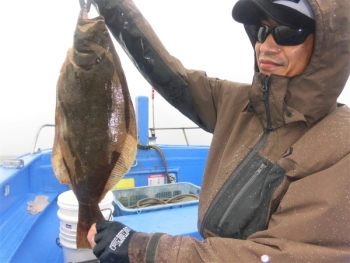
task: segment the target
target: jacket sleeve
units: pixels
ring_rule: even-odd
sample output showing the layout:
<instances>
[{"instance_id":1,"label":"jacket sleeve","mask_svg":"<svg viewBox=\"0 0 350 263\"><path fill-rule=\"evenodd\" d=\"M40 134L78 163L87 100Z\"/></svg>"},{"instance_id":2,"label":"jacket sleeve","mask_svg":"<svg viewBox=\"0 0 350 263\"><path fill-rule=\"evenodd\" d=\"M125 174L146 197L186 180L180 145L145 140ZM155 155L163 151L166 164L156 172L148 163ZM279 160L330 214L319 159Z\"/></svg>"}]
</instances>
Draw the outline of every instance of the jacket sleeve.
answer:
<instances>
[{"instance_id":1,"label":"jacket sleeve","mask_svg":"<svg viewBox=\"0 0 350 263\"><path fill-rule=\"evenodd\" d=\"M132 237L129 248L129 254L130 262L165 262L169 263L176 262L261 262L261 256L266 255L270 258L270 263L281 262L349 262L350 256L349 246L350 242L349 205L350 188L349 173L350 154L329 168L291 183L288 190L282 200L278 209L272 216L267 229L253 234L246 240L239 240L227 238L211 237L202 242L193 237L162 235L155 246L153 234L137 233ZM152 256L154 261L148 261Z\"/></svg>"},{"instance_id":2,"label":"jacket sleeve","mask_svg":"<svg viewBox=\"0 0 350 263\"><path fill-rule=\"evenodd\" d=\"M152 28L131 0L95 0L100 14L105 17L105 21L110 31L143 76L168 102L195 123L206 131L213 132L214 127L216 122L215 99L211 93L214 88L221 84L219 80L208 78L204 72L185 69L179 60L170 55L158 38ZM193 89L200 89L200 95L193 94Z\"/></svg>"}]
</instances>

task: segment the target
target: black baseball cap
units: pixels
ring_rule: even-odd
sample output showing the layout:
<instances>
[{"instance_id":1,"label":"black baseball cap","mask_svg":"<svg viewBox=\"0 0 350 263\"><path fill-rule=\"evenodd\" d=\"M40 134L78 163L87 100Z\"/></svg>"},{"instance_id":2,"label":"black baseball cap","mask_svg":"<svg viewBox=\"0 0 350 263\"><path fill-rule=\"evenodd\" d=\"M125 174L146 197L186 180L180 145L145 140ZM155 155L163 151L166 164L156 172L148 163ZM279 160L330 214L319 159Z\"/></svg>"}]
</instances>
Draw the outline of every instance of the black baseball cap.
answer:
<instances>
[{"instance_id":1,"label":"black baseball cap","mask_svg":"<svg viewBox=\"0 0 350 263\"><path fill-rule=\"evenodd\" d=\"M233 8L232 13L233 18L238 22L248 25L256 25L260 24L261 19L267 16L271 18L282 25L284 25L296 29L302 28L311 30L315 30L315 24L314 15L307 1L308 0L239 0Z\"/></svg>"}]
</instances>

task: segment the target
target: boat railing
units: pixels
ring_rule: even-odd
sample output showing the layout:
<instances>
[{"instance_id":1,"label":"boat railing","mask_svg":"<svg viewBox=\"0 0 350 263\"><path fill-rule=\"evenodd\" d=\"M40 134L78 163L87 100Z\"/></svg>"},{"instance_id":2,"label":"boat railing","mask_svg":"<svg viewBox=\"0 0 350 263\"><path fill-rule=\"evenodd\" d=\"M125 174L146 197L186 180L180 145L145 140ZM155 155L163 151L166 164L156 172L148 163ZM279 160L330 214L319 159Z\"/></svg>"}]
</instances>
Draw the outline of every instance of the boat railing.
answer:
<instances>
[{"instance_id":1,"label":"boat railing","mask_svg":"<svg viewBox=\"0 0 350 263\"><path fill-rule=\"evenodd\" d=\"M53 124L45 124L41 126L38 130L35 137L32 148L31 154L34 154L40 151L39 147L38 150L36 147L38 139L39 136L42 129L46 127L55 127L55 125Z\"/></svg>"},{"instance_id":2,"label":"boat railing","mask_svg":"<svg viewBox=\"0 0 350 263\"><path fill-rule=\"evenodd\" d=\"M186 132L186 130L197 129L201 129L198 127L170 127L166 128L149 128L152 137L149 138L155 137L155 131L158 130L182 130L187 146L189 146L189 141ZM38 139L41 132L43 128L48 127L55 127L55 125L53 124L43 124L38 130L35 136L31 152L31 154L34 154L38 152L40 148L36 148Z\"/></svg>"},{"instance_id":3,"label":"boat railing","mask_svg":"<svg viewBox=\"0 0 350 263\"><path fill-rule=\"evenodd\" d=\"M155 137L155 131L158 130L182 130L187 146L189 146L189 142L186 134L186 130L193 129L200 129L200 127L171 127L167 128L149 128L150 132L152 136L152 137L148 138L151 139L153 137Z\"/></svg>"}]
</instances>

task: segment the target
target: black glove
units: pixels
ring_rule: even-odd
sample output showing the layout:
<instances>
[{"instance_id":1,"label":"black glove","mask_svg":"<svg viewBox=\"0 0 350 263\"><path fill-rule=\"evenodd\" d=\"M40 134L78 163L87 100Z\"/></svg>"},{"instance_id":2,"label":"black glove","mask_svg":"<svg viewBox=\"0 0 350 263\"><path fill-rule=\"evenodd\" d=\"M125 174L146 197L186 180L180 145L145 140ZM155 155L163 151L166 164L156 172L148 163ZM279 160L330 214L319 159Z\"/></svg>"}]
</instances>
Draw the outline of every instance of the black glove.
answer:
<instances>
[{"instance_id":1,"label":"black glove","mask_svg":"<svg viewBox=\"0 0 350 263\"><path fill-rule=\"evenodd\" d=\"M108 221L96 222L96 227L97 233L94 238L96 245L92 251L101 263L114 262L122 262L129 263L128 254L128 247L131 237L136 231L135 231L121 223L114 221L115 222Z\"/></svg>"}]
</instances>

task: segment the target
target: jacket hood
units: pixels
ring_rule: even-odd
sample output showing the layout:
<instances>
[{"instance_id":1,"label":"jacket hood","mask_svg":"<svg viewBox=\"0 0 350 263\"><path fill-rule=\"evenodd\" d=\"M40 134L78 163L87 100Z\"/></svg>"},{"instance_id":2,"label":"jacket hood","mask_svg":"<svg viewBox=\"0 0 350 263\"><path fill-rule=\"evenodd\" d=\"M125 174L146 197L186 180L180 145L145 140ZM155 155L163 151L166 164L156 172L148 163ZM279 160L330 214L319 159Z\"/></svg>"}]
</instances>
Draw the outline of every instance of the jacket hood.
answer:
<instances>
[{"instance_id":1,"label":"jacket hood","mask_svg":"<svg viewBox=\"0 0 350 263\"><path fill-rule=\"evenodd\" d=\"M287 88L284 97L284 101L291 112L296 111L303 115L309 127L321 119L334 109L336 108L336 102L344 87L349 76L350 70L350 17L349 13L350 7L350 0L332 1L312 0L308 0L314 14L315 18L316 27L314 39L314 50L308 66L300 75L293 77L287 77L275 75L271 75L271 86L275 83L287 83ZM256 41L255 36L250 32L247 26L246 31L254 48ZM254 77L262 80L261 73L257 73ZM255 61L255 71L259 71ZM253 85L258 81L254 80Z\"/></svg>"}]
</instances>

